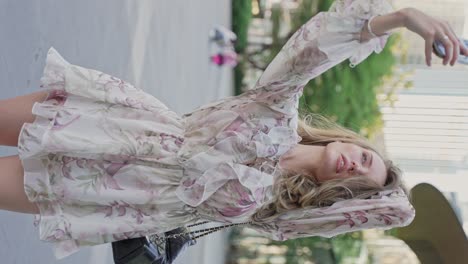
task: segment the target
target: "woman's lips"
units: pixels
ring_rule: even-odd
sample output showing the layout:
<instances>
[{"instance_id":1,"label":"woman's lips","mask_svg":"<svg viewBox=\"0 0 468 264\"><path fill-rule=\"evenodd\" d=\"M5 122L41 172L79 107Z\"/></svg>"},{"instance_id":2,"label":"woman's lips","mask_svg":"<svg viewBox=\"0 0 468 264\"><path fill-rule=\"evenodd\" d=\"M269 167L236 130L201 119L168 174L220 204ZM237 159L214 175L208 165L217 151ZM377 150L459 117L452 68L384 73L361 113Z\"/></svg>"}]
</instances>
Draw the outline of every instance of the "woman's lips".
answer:
<instances>
[{"instance_id":1,"label":"woman's lips","mask_svg":"<svg viewBox=\"0 0 468 264\"><path fill-rule=\"evenodd\" d=\"M347 164L347 162L344 156L342 155L341 154L337 160L336 167L336 173L340 173L346 168Z\"/></svg>"},{"instance_id":2,"label":"woman's lips","mask_svg":"<svg viewBox=\"0 0 468 264\"><path fill-rule=\"evenodd\" d=\"M341 169L343 165L343 162L342 155L340 155L337 160L336 167L336 173L340 173Z\"/></svg>"}]
</instances>

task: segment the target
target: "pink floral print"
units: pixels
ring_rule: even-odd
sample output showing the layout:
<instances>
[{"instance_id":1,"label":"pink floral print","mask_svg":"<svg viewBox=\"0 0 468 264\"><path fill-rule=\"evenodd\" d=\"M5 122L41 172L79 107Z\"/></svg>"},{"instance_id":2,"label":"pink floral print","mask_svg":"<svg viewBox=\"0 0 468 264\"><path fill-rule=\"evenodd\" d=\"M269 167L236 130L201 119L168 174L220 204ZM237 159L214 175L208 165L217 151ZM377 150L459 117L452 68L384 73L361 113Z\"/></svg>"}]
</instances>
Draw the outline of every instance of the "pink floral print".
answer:
<instances>
[{"instance_id":1,"label":"pink floral print","mask_svg":"<svg viewBox=\"0 0 468 264\"><path fill-rule=\"evenodd\" d=\"M48 97L42 102L35 103L31 112L36 116L34 123L24 123L19 137L18 148L24 169L25 191L30 201L36 203L40 210L33 223L39 227L39 239L54 243L55 257L60 260L84 247L163 232L197 221L207 219L225 223L249 222L256 210L273 199L272 185L282 172L278 164L279 158L302 140L297 133L298 102L305 84L311 79L344 60L350 58L352 64L357 64L373 52L380 52L387 40L387 35L361 44L357 38L364 22L373 15L391 12L391 6L384 0L335 1L329 12L323 12L312 18L295 33L268 67L253 88L238 96L231 96L209 103L181 116L170 110L156 98L131 84L114 76L68 63L53 47L48 52L41 88L48 90ZM380 192L369 200L349 200L338 202L327 208L294 210L285 213L277 220L267 223L253 223L252 227L272 238L280 240L312 235L329 236L369 228L389 228L408 225L414 217L414 209L400 189Z\"/></svg>"}]
</instances>

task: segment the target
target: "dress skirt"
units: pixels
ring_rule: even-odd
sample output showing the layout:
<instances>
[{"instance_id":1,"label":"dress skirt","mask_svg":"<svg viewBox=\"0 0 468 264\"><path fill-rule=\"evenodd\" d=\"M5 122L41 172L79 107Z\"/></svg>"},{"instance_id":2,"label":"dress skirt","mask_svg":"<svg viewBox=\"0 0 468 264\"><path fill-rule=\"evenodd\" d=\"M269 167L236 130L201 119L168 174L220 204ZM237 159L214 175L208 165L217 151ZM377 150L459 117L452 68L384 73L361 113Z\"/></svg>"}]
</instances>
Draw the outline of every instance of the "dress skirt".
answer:
<instances>
[{"instance_id":1,"label":"dress skirt","mask_svg":"<svg viewBox=\"0 0 468 264\"><path fill-rule=\"evenodd\" d=\"M29 200L38 206L40 214L35 216L34 226L39 226L39 239L54 243L54 253L58 260L78 251L80 247L100 244L167 231L195 220L197 215L192 207L188 207L176 196L175 191L183 175L183 171L178 162L177 153L183 143L184 123L182 119L153 96L114 76L68 63L53 47L48 51L41 88L49 92L44 102L36 102L32 109L35 119L33 123L24 123L19 136L18 150L24 169L24 190Z\"/></svg>"}]
</instances>

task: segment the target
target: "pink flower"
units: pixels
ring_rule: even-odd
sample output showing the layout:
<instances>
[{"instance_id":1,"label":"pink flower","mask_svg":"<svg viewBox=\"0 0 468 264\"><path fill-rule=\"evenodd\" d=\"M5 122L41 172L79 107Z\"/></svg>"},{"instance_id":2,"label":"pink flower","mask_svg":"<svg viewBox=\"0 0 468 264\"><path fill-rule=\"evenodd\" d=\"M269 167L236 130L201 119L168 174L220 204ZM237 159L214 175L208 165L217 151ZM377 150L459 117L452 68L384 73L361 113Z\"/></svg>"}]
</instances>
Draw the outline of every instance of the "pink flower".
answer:
<instances>
[{"instance_id":1,"label":"pink flower","mask_svg":"<svg viewBox=\"0 0 468 264\"><path fill-rule=\"evenodd\" d=\"M236 118L230 125L226 127L223 131L238 131L243 123L245 123L245 122L240 116Z\"/></svg>"},{"instance_id":2,"label":"pink flower","mask_svg":"<svg viewBox=\"0 0 468 264\"><path fill-rule=\"evenodd\" d=\"M138 224L142 224L143 222L144 215L145 216L149 216L149 214L145 212L144 213L141 209L137 208L139 209L134 209L137 211L131 216L134 218L136 218Z\"/></svg>"},{"instance_id":3,"label":"pink flower","mask_svg":"<svg viewBox=\"0 0 468 264\"><path fill-rule=\"evenodd\" d=\"M106 189L124 190L118 183L116 179L115 179L111 176L108 174L104 174L103 176L102 174L103 180L103 184Z\"/></svg>"},{"instance_id":4,"label":"pink flower","mask_svg":"<svg viewBox=\"0 0 468 264\"><path fill-rule=\"evenodd\" d=\"M363 211L356 211L353 213L357 216L355 217L361 221L361 223L364 223L368 222L368 218L366 216L367 214Z\"/></svg>"},{"instance_id":5,"label":"pink flower","mask_svg":"<svg viewBox=\"0 0 468 264\"><path fill-rule=\"evenodd\" d=\"M190 187L194 184L196 180L194 179L185 179L182 183L183 186L186 187Z\"/></svg>"},{"instance_id":6,"label":"pink flower","mask_svg":"<svg viewBox=\"0 0 468 264\"><path fill-rule=\"evenodd\" d=\"M380 217L375 218L378 219L376 220L382 221L387 225L391 225L393 222L391 218L392 217L387 216L389 215L383 214L379 214Z\"/></svg>"},{"instance_id":7,"label":"pink flower","mask_svg":"<svg viewBox=\"0 0 468 264\"><path fill-rule=\"evenodd\" d=\"M52 235L49 236L45 239L48 240L52 240L50 241L57 240L61 240L61 238L65 237L65 233L66 234L64 230L60 229L55 229L52 234Z\"/></svg>"},{"instance_id":8,"label":"pink flower","mask_svg":"<svg viewBox=\"0 0 468 264\"><path fill-rule=\"evenodd\" d=\"M74 158L66 156L62 156L62 161L65 163L67 163L74 160Z\"/></svg>"},{"instance_id":9,"label":"pink flower","mask_svg":"<svg viewBox=\"0 0 468 264\"><path fill-rule=\"evenodd\" d=\"M64 104L67 99L67 92L63 90L51 90L49 93L48 97L44 100L46 101L51 100L55 100L56 102L52 104L54 105L64 105ZM63 85L63 82L62 83Z\"/></svg>"},{"instance_id":10,"label":"pink flower","mask_svg":"<svg viewBox=\"0 0 468 264\"><path fill-rule=\"evenodd\" d=\"M81 168L85 168L85 164L87 163L87 160L83 158L80 159L79 159L76 161L76 165Z\"/></svg>"},{"instance_id":11,"label":"pink flower","mask_svg":"<svg viewBox=\"0 0 468 264\"><path fill-rule=\"evenodd\" d=\"M327 58L325 54L321 51L319 50L317 46L313 45L311 45L302 49L298 54L298 55L294 57L292 66L295 72L300 72L300 73L309 71L309 69L313 69L315 68L323 61Z\"/></svg>"},{"instance_id":12,"label":"pink flower","mask_svg":"<svg viewBox=\"0 0 468 264\"><path fill-rule=\"evenodd\" d=\"M76 180L71 176L70 172L71 174L71 167L64 164L61 169L62 169L62 173L65 178L67 178L71 180Z\"/></svg>"},{"instance_id":13,"label":"pink flower","mask_svg":"<svg viewBox=\"0 0 468 264\"><path fill-rule=\"evenodd\" d=\"M344 217L347 219L343 220L337 222L337 227L341 226L342 225L348 224L350 228L351 227L354 227L355 223L352 219L351 215L348 213L343 213Z\"/></svg>"},{"instance_id":14,"label":"pink flower","mask_svg":"<svg viewBox=\"0 0 468 264\"><path fill-rule=\"evenodd\" d=\"M103 73L100 77L105 77L109 78L105 84L105 86L106 90L110 90L114 88L119 88L120 91L124 93L126 93L126 90L137 90L134 86L129 83L114 76L108 75Z\"/></svg>"},{"instance_id":15,"label":"pink flower","mask_svg":"<svg viewBox=\"0 0 468 264\"><path fill-rule=\"evenodd\" d=\"M228 217L233 217L241 215L245 212L248 211L249 208L231 207L224 207L226 208L222 208L220 212L223 216Z\"/></svg>"},{"instance_id":16,"label":"pink flower","mask_svg":"<svg viewBox=\"0 0 468 264\"><path fill-rule=\"evenodd\" d=\"M81 115L76 115L73 119L69 121L64 123L60 123L58 119L59 119L60 115L61 112L58 112L58 114L56 118L54 119L53 128L52 126L51 130L60 130L66 127L81 117ZM64 111L65 113L70 114L65 111Z\"/></svg>"},{"instance_id":17,"label":"pink flower","mask_svg":"<svg viewBox=\"0 0 468 264\"><path fill-rule=\"evenodd\" d=\"M126 210L125 206L121 205L119 206L118 207L118 216L122 216L126 214Z\"/></svg>"},{"instance_id":18,"label":"pink flower","mask_svg":"<svg viewBox=\"0 0 468 264\"><path fill-rule=\"evenodd\" d=\"M106 168L106 173L111 176L113 176L123 167L127 165L127 162L120 163L118 162L112 162L112 164Z\"/></svg>"},{"instance_id":19,"label":"pink flower","mask_svg":"<svg viewBox=\"0 0 468 264\"><path fill-rule=\"evenodd\" d=\"M100 212L105 214L105 217L108 217L112 215L112 210L113 212L112 206L103 206L102 208L98 208L96 211L96 212Z\"/></svg>"}]
</instances>

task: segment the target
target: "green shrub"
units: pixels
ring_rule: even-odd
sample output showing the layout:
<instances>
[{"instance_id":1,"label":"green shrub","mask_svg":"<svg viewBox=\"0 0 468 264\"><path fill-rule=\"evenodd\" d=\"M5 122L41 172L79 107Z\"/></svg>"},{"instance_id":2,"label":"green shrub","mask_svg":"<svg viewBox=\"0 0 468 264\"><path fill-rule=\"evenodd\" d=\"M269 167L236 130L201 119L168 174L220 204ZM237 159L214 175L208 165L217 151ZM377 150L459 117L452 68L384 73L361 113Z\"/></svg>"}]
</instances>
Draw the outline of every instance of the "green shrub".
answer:
<instances>
[{"instance_id":1,"label":"green shrub","mask_svg":"<svg viewBox=\"0 0 468 264\"><path fill-rule=\"evenodd\" d=\"M251 21L252 15L251 11L252 5L251 0L232 0L232 30L237 36L237 41L235 47L236 52L239 53L245 52L244 51L247 46L248 42L248 29Z\"/></svg>"}]
</instances>

